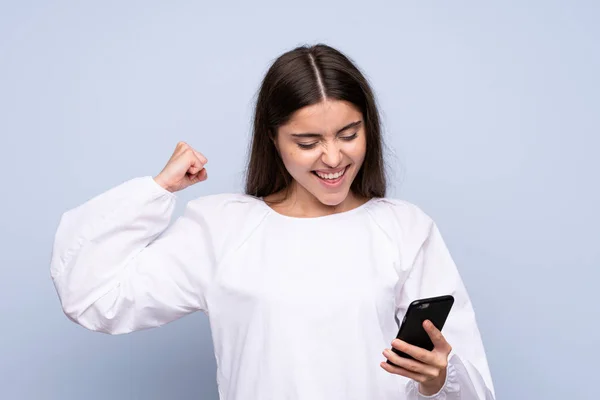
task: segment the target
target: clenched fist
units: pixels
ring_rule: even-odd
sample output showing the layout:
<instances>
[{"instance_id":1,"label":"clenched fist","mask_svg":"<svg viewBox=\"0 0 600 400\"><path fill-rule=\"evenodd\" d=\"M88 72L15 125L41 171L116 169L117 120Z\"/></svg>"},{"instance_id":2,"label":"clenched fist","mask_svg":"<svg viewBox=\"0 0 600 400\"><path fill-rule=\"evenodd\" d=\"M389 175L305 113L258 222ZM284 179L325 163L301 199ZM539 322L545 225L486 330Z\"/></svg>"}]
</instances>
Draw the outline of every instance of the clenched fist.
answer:
<instances>
[{"instance_id":1,"label":"clenched fist","mask_svg":"<svg viewBox=\"0 0 600 400\"><path fill-rule=\"evenodd\" d=\"M163 169L154 179L157 183L165 189L171 192L176 192L184 189L196 183L203 181L207 179L207 172L204 166L207 162L206 157L184 142L179 142L177 145L173 154Z\"/></svg>"}]
</instances>

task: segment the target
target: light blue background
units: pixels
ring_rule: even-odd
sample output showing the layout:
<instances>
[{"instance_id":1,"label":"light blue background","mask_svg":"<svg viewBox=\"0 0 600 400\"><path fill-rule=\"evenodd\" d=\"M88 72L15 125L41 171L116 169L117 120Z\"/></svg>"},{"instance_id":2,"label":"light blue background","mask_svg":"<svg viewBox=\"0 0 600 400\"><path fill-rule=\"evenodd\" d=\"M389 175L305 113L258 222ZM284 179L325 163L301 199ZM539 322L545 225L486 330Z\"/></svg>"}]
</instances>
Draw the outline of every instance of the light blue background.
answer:
<instances>
[{"instance_id":1,"label":"light blue background","mask_svg":"<svg viewBox=\"0 0 600 400\"><path fill-rule=\"evenodd\" d=\"M597 300L600 260L600 181L599 8L596 1L545 1L463 2L301 1L291 5L262 1L220 5L200 1L4 2L0 7L0 141L1 157L0 294L1 298L0 391L1 399L216 399L215 365L207 317L198 313L158 329L114 337L90 332L72 323L62 314L49 274L50 252L60 213L129 178L159 173L178 140L186 140L208 157L209 181L180 193L179 213L186 201L200 195L241 190L253 97L269 64L280 53L302 43L326 42L349 54L368 75L378 96L395 176L390 194L417 203L438 222L473 299L499 399L597 399L600 338Z\"/></svg>"}]
</instances>

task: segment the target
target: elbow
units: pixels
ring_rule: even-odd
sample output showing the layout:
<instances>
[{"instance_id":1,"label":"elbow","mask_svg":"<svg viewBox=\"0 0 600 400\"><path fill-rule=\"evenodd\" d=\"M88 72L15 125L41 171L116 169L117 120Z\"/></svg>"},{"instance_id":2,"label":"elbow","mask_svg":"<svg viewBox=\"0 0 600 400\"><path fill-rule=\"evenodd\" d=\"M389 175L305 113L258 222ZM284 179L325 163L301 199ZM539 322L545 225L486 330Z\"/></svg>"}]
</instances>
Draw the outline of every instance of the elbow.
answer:
<instances>
[{"instance_id":1,"label":"elbow","mask_svg":"<svg viewBox=\"0 0 600 400\"><path fill-rule=\"evenodd\" d=\"M85 310L76 305L66 303L62 305L63 312L68 319L78 325L90 331L111 335L121 335L133 332L134 330L120 320L103 315L94 305L87 307Z\"/></svg>"},{"instance_id":2,"label":"elbow","mask_svg":"<svg viewBox=\"0 0 600 400\"><path fill-rule=\"evenodd\" d=\"M63 313L69 320L82 327L90 331L102 333L110 335L119 335L129 333L135 331L129 325L121 313L114 313L112 309L105 306L107 301L112 303L116 300L111 301L111 293L92 301L89 297L93 295L89 293L87 295L67 290L53 277Z\"/></svg>"},{"instance_id":3,"label":"elbow","mask_svg":"<svg viewBox=\"0 0 600 400\"><path fill-rule=\"evenodd\" d=\"M62 303L62 309L64 314L69 320L77 325L82 327L90 331L102 333L110 335L116 335L117 333L114 329L110 329L110 327L105 324L98 324L97 321L94 321L86 317L86 313L82 312L80 308L68 303Z\"/></svg>"}]
</instances>

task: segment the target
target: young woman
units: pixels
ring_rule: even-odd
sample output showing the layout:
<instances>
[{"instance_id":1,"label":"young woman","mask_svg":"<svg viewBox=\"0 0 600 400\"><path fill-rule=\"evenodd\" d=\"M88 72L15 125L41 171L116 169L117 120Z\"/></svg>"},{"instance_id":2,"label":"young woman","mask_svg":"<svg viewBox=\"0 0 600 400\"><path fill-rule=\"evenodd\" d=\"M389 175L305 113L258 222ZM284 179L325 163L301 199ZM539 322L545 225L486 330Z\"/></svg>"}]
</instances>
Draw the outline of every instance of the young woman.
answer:
<instances>
[{"instance_id":1,"label":"young woman","mask_svg":"<svg viewBox=\"0 0 600 400\"><path fill-rule=\"evenodd\" d=\"M209 317L218 369L217 380L221 400L420 399L493 399L494 389L472 305L456 267L434 222L419 208L405 201L385 198L386 186L378 110L370 87L358 68L341 52L324 45L297 48L278 57L267 73L258 94L245 194L223 194L200 197L188 203L184 215L171 223L177 192L207 178L206 157L186 143L179 143L165 167L155 176L140 177L124 182L62 215L55 239L50 272L66 315L75 322L92 330L116 335L159 326L201 309ZM423 326L436 346L431 352L394 339L408 305L415 299L451 294L456 300L442 333L426 321ZM407 360L389 351L391 346L415 357Z\"/></svg>"}]
</instances>

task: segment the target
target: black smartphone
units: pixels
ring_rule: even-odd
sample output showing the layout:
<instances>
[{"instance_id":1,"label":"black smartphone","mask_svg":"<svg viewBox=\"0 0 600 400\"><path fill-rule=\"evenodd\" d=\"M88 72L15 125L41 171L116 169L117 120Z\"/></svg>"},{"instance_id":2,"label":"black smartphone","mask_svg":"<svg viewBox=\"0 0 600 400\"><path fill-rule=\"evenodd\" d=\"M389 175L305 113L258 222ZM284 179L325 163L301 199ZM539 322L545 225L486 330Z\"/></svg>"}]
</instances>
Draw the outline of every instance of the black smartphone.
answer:
<instances>
[{"instance_id":1,"label":"black smartphone","mask_svg":"<svg viewBox=\"0 0 600 400\"><path fill-rule=\"evenodd\" d=\"M423 322L427 320L431 321L436 328L441 331L445 323L454 302L453 296L449 295L421 299L413 301L409 306L400 326L397 338L411 344L430 351L433 350L434 346L429 336L423 327ZM392 347L392 351L402 357L413 359L413 357ZM395 364L387 360L387 363L395 366Z\"/></svg>"}]
</instances>

